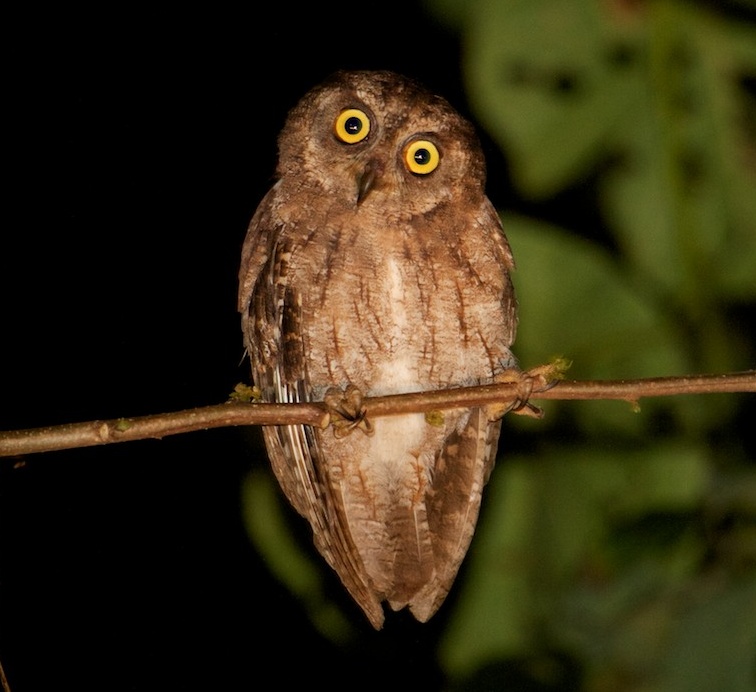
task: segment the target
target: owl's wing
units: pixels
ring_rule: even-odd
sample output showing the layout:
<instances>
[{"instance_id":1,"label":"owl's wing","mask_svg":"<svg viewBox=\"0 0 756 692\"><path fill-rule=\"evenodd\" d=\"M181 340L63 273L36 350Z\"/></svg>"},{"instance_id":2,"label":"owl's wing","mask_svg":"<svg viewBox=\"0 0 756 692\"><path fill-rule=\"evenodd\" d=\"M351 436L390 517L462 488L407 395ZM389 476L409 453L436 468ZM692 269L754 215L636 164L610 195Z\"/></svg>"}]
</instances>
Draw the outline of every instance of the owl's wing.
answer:
<instances>
[{"instance_id":1,"label":"owl's wing","mask_svg":"<svg viewBox=\"0 0 756 692\"><path fill-rule=\"evenodd\" d=\"M238 309L242 316L242 325L245 341L248 334L247 325L250 318L249 310L253 291L256 283L262 272L271 250L272 239L280 232L280 225L275 224L272 219L272 209L279 185L278 182L266 195L258 206L254 215L250 222L243 245L239 276Z\"/></svg>"},{"instance_id":2,"label":"owl's wing","mask_svg":"<svg viewBox=\"0 0 756 692\"><path fill-rule=\"evenodd\" d=\"M483 225L491 230L496 248L497 259L492 265L497 272L502 272L503 282L501 286L501 298L503 311L506 316L503 322L509 330L499 336L508 347L514 342L517 325L517 308L514 291L511 279L511 273L515 268L515 261L498 212L488 198L485 198L483 209ZM511 364L512 368L516 364L513 359ZM510 365L502 364L503 367L510 367Z\"/></svg>"},{"instance_id":3,"label":"owl's wing","mask_svg":"<svg viewBox=\"0 0 756 692\"><path fill-rule=\"evenodd\" d=\"M473 537L479 513L483 487L487 482L494 466L502 420L490 421L485 411L478 408L470 411L468 416L447 438L436 459L431 489L426 497L426 511L429 530L432 536L435 571L432 579L410 599L409 606L416 618L424 622L436 612L448 594ZM498 214L487 198L480 212L479 224L489 230L494 261L476 268L485 282L500 292L502 332L497 336L509 356L497 364L501 370L516 367L516 362L508 349L514 340L517 322L515 296L509 273L514 267L514 260ZM470 242L478 234L462 234L463 242ZM469 257L474 256L475 248L471 245L464 254Z\"/></svg>"},{"instance_id":4,"label":"owl's wing","mask_svg":"<svg viewBox=\"0 0 756 692\"><path fill-rule=\"evenodd\" d=\"M292 250L284 226L273 223L271 209L273 195L269 193L252 220L244 246L239 299L246 348L251 358L255 383L261 390L264 402L304 402L310 399L301 320L301 296L298 288L288 285L288 263ZM372 588L348 529L342 498L335 493L329 480L327 466L313 429L304 425L265 426L263 432L273 470L285 494L295 509L309 521L318 550L337 573L348 591L378 630L385 620L383 609Z\"/></svg>"},{"instance_id":5,"label":"owl's wing","mask_svg":"<svg viewBox=\"0 0 756 692\"><path fill-rule=\"evenodd\" d=\"M426 498L426 507L428 526L432 536L435 571L433 578L410 599L409 606L414 616L421 622L427 621L439 608L448 594L473 537L480 509L482 491L494 465L501 421L490 422L482 409L472 409L465 427L449 436L437 459L431 490Z\"/></svg>"}]
</instances>

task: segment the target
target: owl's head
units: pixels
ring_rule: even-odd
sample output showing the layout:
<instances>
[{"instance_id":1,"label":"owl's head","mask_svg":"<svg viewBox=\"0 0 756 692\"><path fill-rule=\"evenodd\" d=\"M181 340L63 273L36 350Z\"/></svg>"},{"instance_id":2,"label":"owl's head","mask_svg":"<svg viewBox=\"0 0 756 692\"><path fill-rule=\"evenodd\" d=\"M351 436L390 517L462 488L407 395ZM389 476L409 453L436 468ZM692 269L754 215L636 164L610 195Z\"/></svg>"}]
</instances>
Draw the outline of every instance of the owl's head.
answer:
<instances>
[{"instance_id":1,"label":"owl's head","mask_svg":"<svg viewBox=\"0 0 756 692\"><path fill-rule=\"evenodd\" d=\"M344 206L385 208L398 203L407 214L424 213L449 200L464 198L473 201L484 195L485 173L484 159L473 127L442 98L433 94L414 81L388 71L338 72L308 93L290 113L279 140L278 177L298 187L310 186Z\"/></svg>"}]
</instances>

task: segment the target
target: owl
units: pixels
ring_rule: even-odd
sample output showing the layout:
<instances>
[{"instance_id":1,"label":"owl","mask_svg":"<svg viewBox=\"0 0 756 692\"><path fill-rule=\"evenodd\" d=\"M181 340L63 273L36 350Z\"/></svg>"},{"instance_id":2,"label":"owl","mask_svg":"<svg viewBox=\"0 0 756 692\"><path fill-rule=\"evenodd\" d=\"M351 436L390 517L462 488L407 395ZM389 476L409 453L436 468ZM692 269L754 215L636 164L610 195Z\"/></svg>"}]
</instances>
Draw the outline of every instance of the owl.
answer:
<instances>
[{"instance_id":1,"label":"owl","mask_svg":"<svg viewBox=\"0 0 756 692\"><path fill-rule=\"evenodd\" d=\"M410 79L385 71L339 72L306 94L289 114L280 136L276 181L254 214L243 246L239 294L243 334L255 382L267 402L324 402L343 425L323 429L300 425L267 426L262 430L273 470L289 502L311 524L315 545L377 630L384 624L384 601L394 610L408 607L417 620L427 622L446 598L473 536L484 486L494 463L501 422L482 409L446 411L439 420L420 413L371 418L360 402L366 397L485 384L517 367L510 348L516 332L516 307L511 281L512 255L495 210L485 195L485 162L473 127L444 100Z\"/></svg>"}]
</instances>

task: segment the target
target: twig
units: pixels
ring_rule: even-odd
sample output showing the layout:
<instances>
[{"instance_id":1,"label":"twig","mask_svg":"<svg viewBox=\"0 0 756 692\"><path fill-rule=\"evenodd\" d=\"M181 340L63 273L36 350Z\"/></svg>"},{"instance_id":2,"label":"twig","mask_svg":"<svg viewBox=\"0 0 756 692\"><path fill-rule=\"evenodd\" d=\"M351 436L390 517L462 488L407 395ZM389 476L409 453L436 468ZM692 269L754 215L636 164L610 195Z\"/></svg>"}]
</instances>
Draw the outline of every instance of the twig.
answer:
<instances>
[{"instance_id":1,"label":"twig","mask_svg":"<svg viewBox=\"0 0 756 692\"><path fill-rule=\"evenodd\" d=\"M0 664L0 687L2 688L2 692L11 692L10 687L1 663Z\"/></svg>"},{"instance_id":2,"label":"twig","mask_svg":"<svg viewBox=\"0 0 756 692\"><path fill-rule=\"evenodd\" d=\"M78 423L0 433L0 457L4 457L146 439L220 427L247 425L302 424L325 427L330 417L322 404L314 402L296 404L230 403L150 416ZM557 383L537 383L530 394L530 400L612 399L633 402L649 397L714 393L756 392L756 369L740 373L620 380L590 381L561 381ZM521 383L498 384L367 398L363 402L370 418L407 413L482 406L516 401L522 392Z\"/></svg>"}]
</instances>

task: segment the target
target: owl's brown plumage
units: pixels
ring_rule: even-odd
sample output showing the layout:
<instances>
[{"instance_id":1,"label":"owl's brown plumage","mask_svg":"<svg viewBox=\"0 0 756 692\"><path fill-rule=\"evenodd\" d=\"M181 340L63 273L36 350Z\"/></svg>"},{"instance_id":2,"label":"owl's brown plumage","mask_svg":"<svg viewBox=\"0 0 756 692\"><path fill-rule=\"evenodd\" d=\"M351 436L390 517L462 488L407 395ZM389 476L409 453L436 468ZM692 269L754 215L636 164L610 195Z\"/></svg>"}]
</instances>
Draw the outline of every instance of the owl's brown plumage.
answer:
<instances>
[{"instance_id":1,"label":"owl's brown plumage","mask_svg":"<svg viewBox=\"0 0 756 692\"><path fill-rule=\"evenodd\" d=\"M279 139L278 179L253 216L243 250L239 299L245 344L252 360L253 378L267 402L321 401L330 388L356 387L365 397L485 383L515 365L510 349L516 326L515 304L509 273L514 263L497 215L484 193L485 165L473 128L444 101L412 81L388 72L341 72L308 93L290 113ZM482 409L445 412L441 425L430 425L422 414L377 418L371 436L358 430L346 437L301 425L267 427L263 431L274 471L291 504L310 521L317 547L377 629L384 623L383 600L396 610L408 606L417 619L427 621L445 599L473 535L483 487L492 468L501 423L490 422Z\"/></svg>"}]
</instances>

